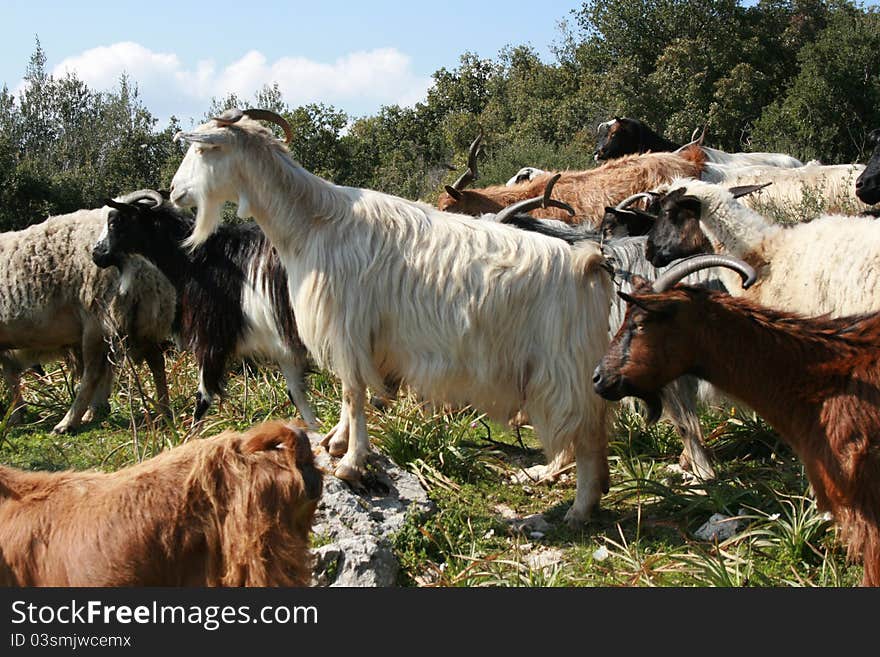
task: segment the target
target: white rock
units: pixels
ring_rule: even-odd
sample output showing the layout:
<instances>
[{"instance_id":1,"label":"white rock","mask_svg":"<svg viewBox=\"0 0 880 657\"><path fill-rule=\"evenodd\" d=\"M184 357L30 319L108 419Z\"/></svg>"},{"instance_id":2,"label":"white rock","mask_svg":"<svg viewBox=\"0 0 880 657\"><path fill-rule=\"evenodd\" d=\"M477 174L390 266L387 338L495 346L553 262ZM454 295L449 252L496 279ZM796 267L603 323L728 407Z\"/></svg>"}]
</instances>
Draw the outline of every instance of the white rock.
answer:
<instances>
[{"instance_id":1,"label":"white rock","mask_svg":"<svg viewBox=\"0 0 880 657\"><path fill-rule=\"evenodd\" d=\"M715 513L695 532L694 536L700 540L711 542L721 542L730 538L736 534L740 525L740 520L721 514Z\"/></svg>"}]
</instances>

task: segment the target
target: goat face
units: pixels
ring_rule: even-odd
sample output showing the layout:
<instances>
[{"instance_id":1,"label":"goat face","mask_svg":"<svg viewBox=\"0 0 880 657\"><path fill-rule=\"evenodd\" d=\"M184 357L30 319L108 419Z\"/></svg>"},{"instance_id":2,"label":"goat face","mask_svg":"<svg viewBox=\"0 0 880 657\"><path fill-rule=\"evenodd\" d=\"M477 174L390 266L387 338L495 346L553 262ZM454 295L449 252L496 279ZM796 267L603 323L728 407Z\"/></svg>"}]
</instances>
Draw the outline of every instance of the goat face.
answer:
<instances>
[{"instance_id":1,"label":"goat face","mask_svg":"<svg viewBox=\"0 0 880 657\"><path fill-rule=\"evenodd\" d=\"M100 268L106 268L114 266L121 270L123 265L124 258L121 252L112 249L111 246L112 241L111 232L115 232L119 221L119 211L112 206L107 208L106 216L106 220L101 233L93 247L92 254L92 259L96 266ZM111 201L105 201L105 206L109 206Z\"/></svg>"},{"instance_id":2,"label":"goat face","mask_svg":"<svg viewBox=\"0 0 880 657\"><path fill-rule=\"evenodd\" d=\"M680 258L701 253L713 253L711 244L699 225L702 208L700 200L693 196L685 196L685 188L679 188L666 194L661 201L659 214L648 234L646 245L646 258L656 267L663 267Z\"/></svg>"},{"instance_id":3,"label":"goat face","mask_svg":"<svg viewBox=\"0 0 880 657\"><path fill-rule=\"evenodd\" d=\"M163 213L155 211L155 206L139 202L135 203L128 203L106 200L104 204L110 207L107 217L107 222L92 251L92 258L97 267L104 268L115 266L121 270L128 255L140 254L154 244L156 235L173 232L162 228ZM170 237L180 243L186 234L170 235ZM169 222L169 229L178 223L185 227L183 222Z\"/></svg>"},{"instance_id":4,"label":"goat face","mask_svg":"<svg viewBox=\"0 0 880 657\"><path fill-rule=\"evenodd\" d=\"M857 179L855 184L857 197L863 202L867 204L875 204L880 202L880 129L875 129L869 135L869 142L875 146L871 157L865 169Z\"/></svg>"},{"instance_id":5,"label":"goat face","mask_svg":"<svg viewBox=\"0 0 880 657\"><path fill-rule=\"evenodd\" d=\"M219 125L212 120L198 127L192 132L178 132L173 139L188 141L190 145L184 158L173 177L170 190L172 202L180 208L197 207L195 227L192 234L184 243L191 248L204 243L220 223L222 206L226 202L237 202L239 207L238 216L250 216L247 200L241 195L236 183L239 178L237 174L236 142L247 138L246 134L235 126Z\"/></svg>"},{"instance_id":6,"label":"goat face","mask_svg":"<svg viewBox=\"0 0 880 657\"><path fill-rule=\"evenodd\" d=\"M637 136L634 137L632 128L627 119L616 117L611 121L599 125L599 138L594 155L594 161L601 161L618 158L629 153L638 152L638 145Z\"/></svg>"},{"instance_id":7,"label":"goat face","mask_svg":"<svg viewBox=\"0 0 880 657\"><path fill-rule=\"evenodd\" d=\"M689 332L681 330L691 322L698 322L687 296L680 289L660 294L652 292L649 284L642 280L635 285L638 292L631 295L621 292L617 294L629 303L624 320L593 375L593 386L596 393L608 400L616 401L628 396L638 397L648 405L650 423L657 421L663 412L660 390L668 383L691 370L693 366L689 339L685 337Z\"/></svg>"}]
</instances>

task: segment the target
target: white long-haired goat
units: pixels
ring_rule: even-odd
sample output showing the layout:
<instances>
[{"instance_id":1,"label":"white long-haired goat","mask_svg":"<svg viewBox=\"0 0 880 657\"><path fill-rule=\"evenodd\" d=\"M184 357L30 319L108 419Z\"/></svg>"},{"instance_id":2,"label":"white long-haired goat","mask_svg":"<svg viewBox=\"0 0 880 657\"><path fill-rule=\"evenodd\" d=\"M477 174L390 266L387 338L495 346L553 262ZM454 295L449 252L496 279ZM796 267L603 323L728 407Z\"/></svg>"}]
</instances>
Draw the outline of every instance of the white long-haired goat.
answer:
<instances>
[{"instance_id":1,"label":"white long-haired goat","mask_svg":"<svg viewBox=\"0 0 880 657\"><path fill-rule=\"evenodd\" d=\"M726 271L719 276L734 296L742 295L763 305L810 316L825 314L837 317L880 311L880 226L874 218L831 214L823 215L811 222L784 226L773 222L739 202L725 186L681 178L668 184L669 190L661 200L660 214L648 236L645 255L656 267L663 267L681 258L705 252L731 255L747 262L759 272L759 281L745 292L735 283L737 274Z\"/></svg>"},{"instance_id":2,"label":"white long-haired goat","mask_svg":"<svg viewBox=\"0 0 880 657\"><path fill-rule=\"evenodd\" d=\"M608 485L606 403L591 390L591 371L607 346L611 283L598 246L590 241L573 248L562 241L434 209L428 205L369 190L337 186L307 172L292 159L286 147L254 119L268 119L286 127L283 118L265 111L231 111L175 138L192 143L172 181L171 198L178 205L199 207L190 245L202 244L218 225L223 202L238 202L238 216L253 216L277 250L288 273L291 299L303 342L318 363L338 375L342 383L342 416L330 448L348 447L334 474L340 479L358 480L370 450L364 408L366 386L381 390L387 378L402 379L427 399L470 404L505 422L521 409L527 412L549 459L566 449L574 452L578 470L576 499L565 519L572 524L584 521Z\"/></svg>"},{"instance_id":3,"label":"white long-haired goat","mask_svg":"<svg viewBox=\"0 0 880 657\"><path fill-rule=\"evenodd\" d=\"M814 160L801 167L787 168L768 166L729 166L707 163L701 175L701 180L737 187L756 184L773 183L755 194L750 194L742 198L741 202L754 209L761 210L770 205L784 211L802 212L809 207L816 206L816 212L855 214L870 207L857 198L855 182L866 165L853 164L822 165Z\"/></svg>"}]
</instances>

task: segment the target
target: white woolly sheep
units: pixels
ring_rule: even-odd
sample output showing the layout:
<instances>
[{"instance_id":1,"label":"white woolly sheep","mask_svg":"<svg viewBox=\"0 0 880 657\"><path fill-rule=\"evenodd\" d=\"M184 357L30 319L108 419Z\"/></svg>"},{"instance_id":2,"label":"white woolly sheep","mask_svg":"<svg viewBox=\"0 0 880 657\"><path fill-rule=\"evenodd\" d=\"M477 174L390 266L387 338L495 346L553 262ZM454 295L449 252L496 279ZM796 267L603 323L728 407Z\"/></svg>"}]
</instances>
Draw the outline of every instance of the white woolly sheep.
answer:
<instances>
[{"instance_id":1,"label":"white woolly sheep","mask_svg":"<svg viewBox=\"0 0 880 657\"><path fill-rule=\"evenodd\" d=\"M160 405L167 409L168 396L161 345L171 334L175 303L174 289L165 277L143 259L133 262L129 272L128 289L120 293L121 282L118 273L100 270L91 260L91 248L105 225L110 208L105 207L56 216L24 229L0 234L0 259L4 264L5 275L0 280L0 349L6 350L7 365L18 358L7 350L24 349L29 355L25 360L41 360L43 354L72 349L82 355L82 377L70 409L53 430L60 433L72 430L80 424L89 406L94 416L106 408L112 377L110 366L110 338L121 337L135 360L145 359L152 372Z\"/></svg>"}]
</instances>

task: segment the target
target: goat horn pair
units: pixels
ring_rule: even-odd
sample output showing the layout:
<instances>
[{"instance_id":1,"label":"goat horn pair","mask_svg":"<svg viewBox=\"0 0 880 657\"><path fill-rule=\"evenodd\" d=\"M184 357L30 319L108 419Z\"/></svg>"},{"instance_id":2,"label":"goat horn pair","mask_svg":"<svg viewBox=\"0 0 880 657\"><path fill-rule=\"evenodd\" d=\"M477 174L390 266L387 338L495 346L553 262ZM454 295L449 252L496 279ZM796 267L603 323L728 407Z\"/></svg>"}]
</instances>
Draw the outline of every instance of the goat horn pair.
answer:
<instances>
[{"instance_id":1,"label":"goat horn pair","mask_svg":"<svg viewBox=\"0 0 880 657\"><path fill-rule=\"evenodd\" d=\"M672 265L659 277L654 282L652 288L655 293L664 292L692 273L704 269L714 267L722 267L731 269L739 273L743 279L742 284L743 289L747 289L756 281L757 275L753 267L738 258L725 255L711 254L707 255L698 255L683 259Z\"/></svg>"},{"instance_id":2,"label":"goat horn pair","mask_svg":"<svg viewBox=\"0 0 880 657\"><path fill-rule=\"evenodd\" d=\"M571 206L563 202L550 198L553 187L562 174L558 172L550 178L546 185L542 196L520 201L505 208L496 215L496 221L499 223L507 223L516 215L522 213L526 213L534 209L552 207L561 208L573 216L575 212Z\"/></svg>"},{"instance_id":3,"label":"goat horn pair","mask_svg":"<svg viewBox=\"0 0 880 657\"><path fill-rule=\"evenodd\" d=\"M482 127L478 135L471 144L469 148L467 170L453 183L452 188L459 191L464 189L478 178L477 159L477 155L480 149L481 141L483 137Z\"/></svg>"},{"instance_id":4,"label":"goat horn pair","mask_svg":"<svg viewBox=\"0 0 880 657\"><path fill-rule=\"evenodd\" d=\"M154 207L160 207L164 200L161 194L157 191L150 189L143 189L124 195L118 199L117 203L134 204L141 200L146 199L152 201Z\"/></svg>"},{"instance_id":5,"label":"goat horn pair","mask_svg":"<svg viewBox=\"0 0 880 657\"><path fill-rule=\"evenodd\" d=\"M696 128L692 134L692 138L689 142L678 148L673 153L679 153L694 145L702 146L706 133L706 126L704 126L698 138L696 138L696 134L698 129L700 128Z\"/></svg>"},{"instance_id":6,"label":"goat horn pair","mask_svg":"<svg viewBox=\"0 0 880 657\"><path fill-rule=\"evenodd\" d=\"M651 193L647 192L643 192L634 194L626 198L616 205L615 208L617 210L621 210L625 209L631 205L631 204L640 199L645 199L650 204L654 197Z\"/></svg>"},{"instance_id":7,"label":"goat horn pair","mask_svg":"<svg viewBox=\"0 0 880 657\"><path fill-rule=\"evenodd\" d=\"M227 126L236 123L244 116L248 117L255 120L261 120L271 122L281 127L285 134L285 143L290 144L293 138L293 133L291 128L287 121L277 113L267 110L252 108L243 111L236 108L232 108L223 112L220 116L211 118L222 126Z\"/></svg>"}]
</instances>

